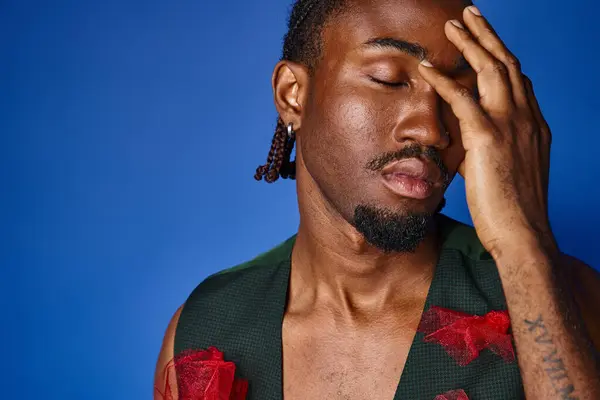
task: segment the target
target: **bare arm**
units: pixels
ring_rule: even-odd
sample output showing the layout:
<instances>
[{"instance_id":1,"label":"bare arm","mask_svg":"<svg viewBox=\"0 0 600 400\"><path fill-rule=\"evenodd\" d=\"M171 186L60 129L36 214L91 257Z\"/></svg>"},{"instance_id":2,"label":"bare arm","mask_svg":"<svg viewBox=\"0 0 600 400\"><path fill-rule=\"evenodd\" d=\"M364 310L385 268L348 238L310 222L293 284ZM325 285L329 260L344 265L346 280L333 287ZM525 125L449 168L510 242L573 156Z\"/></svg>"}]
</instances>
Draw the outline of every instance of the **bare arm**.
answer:
<instances>
[{"instance_id":1,"label":"bare arm","mask_svg":"<svg viewBox=\"0 0 600 400\"><path fill-rule=\"evenodd\" d=\"M154 400L177 400L177 387L176 376L173 370L169 368L170 364L174 357L174 343L175 333L183 305L174 314L167 328L159 355L156 367L154 381Z\"/></svg>"},{"instance_id":2,"label":"bare arm","mask_svg":"<svg viewBox=\"0 0 600 400\"><path fill-rule=\"evenodd\" d=\"M562 261L562 265L570 272L570 276L568 280L569 286L579 308L586 327L598 355L600 356L600 273L576 258L570 256L564 255Z\"/></svg>"},{"instance_id":3,"label":"bare arm","mask_svg":"<svg viewBox=\"0 0 600 400\"><path fill-rule=\"evenodd\" d=\"M584 263L577 259L569 256L564 256L563 261L564 265L568 266L569 271L573 272L570 281L570 286L586 326L587 330L590 335L597 354L600 358L600 273Z\"/></svg>"},{"instance_id":4,"label":"bare arm","mask_svg":"<svg viewBox=\"0 0 600 400\"><path fill-rule=\"evenodd\" d=\"M445 25L446 36L464 56L477 75L478 96L461 83L444 74L429 62L422 62L419 69L422 76L450 106L459 122L465 158L459 170L465 179L466 198L475 229L481 242L496 261L508 304L527 399L600 399L600 379L589 336L568 286L569 267L559 255L548 218L548 191L551 131L542 114L530 80L522 74L520 64L476 7L470 6L463 13L465 26L455 19Z\"/></svg>"},{"instance_id":5,"label":"bare arm","mask_svg":"<svg viewBox=\"0 0 600 400\"><path fill-rule=\"evenodd\" d=\"M512 323L522 377L528 399L600 399L600 370L597 364L591 339L568 284L569 280L564 272L568 268L563 259L553 260L544 253L533 249L517 251L502 251L503 254L509 254L497 260L500 274L505 292Z\"/></svg>"}]
</instances>

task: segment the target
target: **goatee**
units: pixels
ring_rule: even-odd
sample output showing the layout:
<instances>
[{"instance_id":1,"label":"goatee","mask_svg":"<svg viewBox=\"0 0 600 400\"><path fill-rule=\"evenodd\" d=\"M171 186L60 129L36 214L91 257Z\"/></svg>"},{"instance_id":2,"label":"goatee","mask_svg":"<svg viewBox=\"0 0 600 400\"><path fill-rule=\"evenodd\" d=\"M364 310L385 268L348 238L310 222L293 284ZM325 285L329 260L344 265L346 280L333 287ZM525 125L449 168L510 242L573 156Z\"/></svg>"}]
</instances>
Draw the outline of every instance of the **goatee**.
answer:
<instances>
[{"instance_id":1,"label":"goatee","mask_svg":"<svg viewBox=\"0 0 600 400\"><path fill-rule=\"evenodd\" d=\"M371 206L361 205L357 206L354 213L353 225L365 238L367 242L385 252L415 252L419 245L425 238L432 227L435 215L440 211L445 202L443 202L435 213L408 213L410 214L396 212Z\"/></svg>"}]
</instances>

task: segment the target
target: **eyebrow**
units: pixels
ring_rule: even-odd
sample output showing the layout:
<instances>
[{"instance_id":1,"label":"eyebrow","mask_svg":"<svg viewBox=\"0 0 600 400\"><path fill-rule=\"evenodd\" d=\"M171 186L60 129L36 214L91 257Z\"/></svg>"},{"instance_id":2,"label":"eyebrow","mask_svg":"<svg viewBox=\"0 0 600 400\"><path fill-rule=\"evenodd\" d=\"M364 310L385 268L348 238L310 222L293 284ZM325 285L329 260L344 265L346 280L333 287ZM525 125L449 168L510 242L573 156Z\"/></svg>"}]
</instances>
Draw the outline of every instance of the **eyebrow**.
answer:
<instances>
[{"instance_id":1,"label":"eyebrow","mask_svg":"<svg viewBox=\"0 0 600 400\"><path fill-rule=\"evenodd\" d=\"M370 39L363 44L364 47L368 47L382 49L388 49L395 50L416 58L421 61L427 58L428 53L427 49L417 43L414 43L390 37L378 37ZM472 69L466 59L462 55L454 62L454 71L461 72Z\"/></svg>"}]
</instances>

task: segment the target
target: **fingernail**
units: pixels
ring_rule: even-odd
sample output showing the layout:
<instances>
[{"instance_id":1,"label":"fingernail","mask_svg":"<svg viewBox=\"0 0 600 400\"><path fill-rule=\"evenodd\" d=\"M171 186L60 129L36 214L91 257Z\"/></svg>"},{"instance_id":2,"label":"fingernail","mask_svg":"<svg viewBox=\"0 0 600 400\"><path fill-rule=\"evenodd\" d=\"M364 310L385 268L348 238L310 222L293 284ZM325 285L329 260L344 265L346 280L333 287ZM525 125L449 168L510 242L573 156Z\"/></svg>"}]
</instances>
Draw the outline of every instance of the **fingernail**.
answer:
<instances>
[{"instance_id":1,"label":"fingernail","mask_svg":"<svg viewBox=\"0 0 600 400\"><path fill-rule=\"evenodd\" d=\"M423 60L422 60L420 64L426 67L433 67L433 66L430 62L425 59Z\"/></svg>"},{"instance_id":2,"label":"fingernail","mask_svg":"<svg viewBox=\"0 0 600 400\"><path fill-rule=\"evenodd\" d=\"M457 20L450 20L450 24L451 23L456 27L460 29L464 30L464 26Z\"/></svg>"},{"instance_id":3,"label":"fingernail","mask_svg":"<svg viewBox=\"0 0 600 400\"><path fill-rule=\"evenodd\" d=\"M483 16L482 15L479 9L475 6L470 6L466 8L475 15L479 16Z\"/></svg>"}]
</instances>

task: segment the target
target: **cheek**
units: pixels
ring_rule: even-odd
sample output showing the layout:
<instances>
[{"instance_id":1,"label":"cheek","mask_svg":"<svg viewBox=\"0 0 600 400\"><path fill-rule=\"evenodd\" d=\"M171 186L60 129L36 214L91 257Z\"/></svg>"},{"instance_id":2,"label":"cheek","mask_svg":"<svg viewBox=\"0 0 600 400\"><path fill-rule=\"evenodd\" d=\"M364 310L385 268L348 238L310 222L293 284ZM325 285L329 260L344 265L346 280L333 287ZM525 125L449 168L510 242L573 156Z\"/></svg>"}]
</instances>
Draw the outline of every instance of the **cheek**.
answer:
<instances>
[{"instance_id":1,"label":"cheek","mask_svg":"<svg viewBox=\"0 0 600 400\"><path fill-rule=\"evenodd\" d=\"M327 158L321 161L334 170L351 170L356 174L372 156L377 145L376 132L378 131L376 113L373 106L366 96L356 93L337 91L339 92L327 95L327 101L320 103L312 113L314 117L310 130L314 133L311 142L319 142L311 145L321 147L320 153L324 153Z\"/></svg>"},{"instance_id":2,"label":"cheek","mask_svg":"<svg viewBox=\"0 0 600 400\"><path fill-rule=\"evenodd\" d=\"M318 102L306 110L306 125L299 136L299 144L306 170L315 181L323 193L345 218L350 219L356 205L370 200L370 194L375 190L373 186L375 181L365 167L370 160L381 151L377 138L377 132L381 130L377 125L376 111L366 95L359 93L329 93L325 101Z\"/></svg>"},{"instance_id":3,"label":"cheek","mask_svg":"<svg viewBox=\"0 0 600 400\"><path fill-rule=\"evenodd\" d=\"M331 105L332 106L328 111L328 116L329 124L334 127L333 136L340 140L348 150L353 149L369 148L374 145L377 119L373 107L365 97L354 95L344 95L337 98Z\"/></svg>"}]
</instances>

